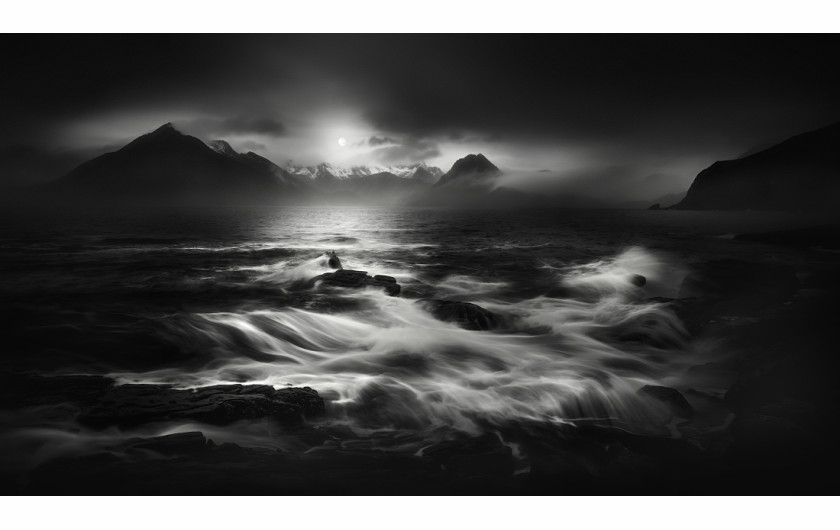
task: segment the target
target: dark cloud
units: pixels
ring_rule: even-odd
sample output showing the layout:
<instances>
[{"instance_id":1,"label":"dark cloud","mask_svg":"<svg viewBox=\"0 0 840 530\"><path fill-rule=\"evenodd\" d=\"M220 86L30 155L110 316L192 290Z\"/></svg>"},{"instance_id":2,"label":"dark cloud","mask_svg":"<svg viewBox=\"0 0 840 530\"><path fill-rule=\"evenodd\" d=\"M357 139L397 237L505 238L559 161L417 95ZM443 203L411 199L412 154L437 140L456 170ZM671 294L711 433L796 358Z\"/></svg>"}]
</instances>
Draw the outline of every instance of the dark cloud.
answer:
<instances>
[{"instance_id":1,"label":"dark cloud","mask_svg":"<svg viewBox=\"0 0 840 530\"><path fill-rule=\"evenodd\" d=\"M719 158L735 157L749 149L840 120L840 82L834 72L840 60L840 35L531 35L334 35L4 35L0 44L3 74L0 84L0 147L21 143L31 145L77 141L73 134L58 135L65 125L129 109L140 116L173 114L167 121L191 122L200 136L261 135L276 139L293 137L315 117L327 124L332 115L361 117L365 130L378 132L367 144L379 161L420 160L483 144L491 160L537 158L530 166L557 169L558 180L568 170L549 165L549 158L575 153L592 162L587 172L626 164L638 178L685 168L687 178ZM122 139L149 129L146 123L124 131ZM274 152L276 158L299 158L299 152Z\"/></svg>"},{"instance_id":2,"label":"dark cloud","mask_svg":"<svg viewBox=\"0 0 840 530\"><path fill-rule=\"evenodd\" d=\"M228 118L202 118L175 124L185 131L201 137L224 137L228 135L242 135L253 134L279 137L287 134L286 127L274 118L237 116Z\"/></svg>"},{"instance_id":3,"label":"dark cloud","mask_svg":"<svg viewBox=\"0 0 840 530\"><path fill-rule=\"evenodd\" d=\"M116 151L119 146L107 146L96 149L66 150L56 150L41 146L13 145L0 148L0 188L15 187L41 183L56 179L66 174L84 161L109 151Z\"/></svg>"},{"instance_id":4,"label":"dark cloud","mask_svg":"<svg viewBox=\"0 0 840 530\"><path fill-rule=\"evenodd\" d=\"M371 146L379 146L387 144L398 144L397 141L389 137L372 136L367 140L367 144Z\"/></svg>"},{"instance_id":5,"label":"dark cloud","mask_svg":"<svg viewBox=\"0 0 840 530\"><path fill-rule=\"evenodd\" d=\"M263 143L253 141L249 140L244 140L246 141L235 142L235 148L240 152L253 151L257 152L261 151L265 151L266 147Z\"/></svg>"},{"instance_id":6,"label":"dark cloud","mask_svg":"<svg viewBox=\"0 0 840 530\"><path fill-rule=\"evenodd\" d=\"M374 150L374 155L378 161L388 163L396 163L419 162L434 158L440 155L440 150L437 144L427 139L421 139L409 137L397 144L380 147Z\"/></svg>"}]
</instances>

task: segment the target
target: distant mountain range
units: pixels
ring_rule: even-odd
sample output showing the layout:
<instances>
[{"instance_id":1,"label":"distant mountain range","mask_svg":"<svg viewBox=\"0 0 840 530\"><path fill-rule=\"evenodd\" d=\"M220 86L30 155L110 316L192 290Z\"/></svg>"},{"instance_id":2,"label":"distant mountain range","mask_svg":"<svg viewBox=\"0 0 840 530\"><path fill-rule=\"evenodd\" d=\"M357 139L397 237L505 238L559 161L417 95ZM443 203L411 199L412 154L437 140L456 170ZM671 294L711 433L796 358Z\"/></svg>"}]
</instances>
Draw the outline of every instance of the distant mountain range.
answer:
<instances>
[{"instance_id":1,"label":"distant mountain range","mask_svg":"<svg viewBox=\"0 0 840 530\"><path fill-rule=\"evenodd\" d=\"M359 166L340 168L326 163L315 166L280 166L254 152L240 153L224 140L216 140L206 143L178 131L169 123L140 137L118 150L95 158L78 166L68 174L47 186L50 193L76 201L164 203L233 203L252 204L293 202L297 204L368 204L372 203L438 206L504 206L533 204L540 197L496 185L502 172L482 154L471 154L457 161L447 173L424 163L392 166Z\"/></svg>"},{"instance_id":2,"label":"distant mountain range","mask_svg":"<svg viewBox=\"0 0 840 530\"><path fill-rule=\"evenodd\" d=\"M168 123L153 131L140 137L118 150L87 161L46 187L49 194L74 201L115 202L220 204L225 203L255 204L284 202L307 203L333 202L352 203L369 203L401 201L433 185L442 173L441 169L421 163L403 166L358 166L347 169L326 164L310 167L288 166L284 168L253 152L239 153L225 140L215 140L206 144L197 138L183 134Z\"/></svg>"},{"instance_id":3,"label":"distant mountain range","mask_svg":"<svg viewBox=\"0 0 840 530\"><path fill-rule=\"evenodd\" d=\"M446 207L603 207L607 205L570 196L547 197L500 186L503 172L482 154L470 154L456 161L448 172L420 163L409 165L336 167L326 163L315 166L280 166L253 152L239 153L222 139L206 143L197 138L180 133L169 123L138 138L116 151L99 156L83 163L58 180L43 186L47 194L67 201L118 204L125 202L221 204L230 203L254 204L291 202L297 204L377 204ZM699 174L683 199L679 194L662 197L657 201L662 208L691 209L822 210L836 208L840 197L840 123L790 138L781 143L735 160L717 162ZM643 208L645 204L620 203L624 207Z\"/></svg>"},{"instance_id":4,"label":"distant mountain range","mask_svg":"<svg viewBox=\"0 0 840 530\"><path fill-rule=\"evenodd\" d=\"M840 201L840 122L830 126L801 134L773 146L734 160L716 162L698 174L683 200L672 208L677 209L702 210L836 210Z\"/></svg>"},{"instance_id":5,"label":"distant mountain range","mask_svg":"<svg viewBox=\"0 0 840 530\"><path fill-rule=\"evenodd\" d=\"M429 166L422 162L411 165L383 166L356 166L349 168L341 168L325 163L315 166L299 166L289 165L284 168L286 172L315 181L320 180L350 180L363 178L379 174L388 174L405 179L413 179L430 184L434 183L442 175L442 171L436 167Z\"/></svg>"}]
</instances>

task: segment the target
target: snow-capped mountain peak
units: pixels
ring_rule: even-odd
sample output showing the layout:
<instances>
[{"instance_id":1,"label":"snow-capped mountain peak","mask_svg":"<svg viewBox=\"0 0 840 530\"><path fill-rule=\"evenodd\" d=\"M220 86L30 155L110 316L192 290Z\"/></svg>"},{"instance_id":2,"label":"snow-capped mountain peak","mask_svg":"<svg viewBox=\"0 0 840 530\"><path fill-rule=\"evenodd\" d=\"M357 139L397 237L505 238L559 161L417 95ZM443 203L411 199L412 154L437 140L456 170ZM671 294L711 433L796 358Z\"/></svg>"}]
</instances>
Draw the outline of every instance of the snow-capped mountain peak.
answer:
<instances>
[{"instance_id":1,"label":"snow-capped mountain peak","mask_svg":"<svg viewBox=\"0 0 840 530\"><path fill-rule=\"evenodd\" d=\"M344 180L360 178L376 174L387 173L403 178L418 178L425 181L434 181L442 175L442 171L438 167L429 166L424 162L408 165L381 165L354 166L348 168L338 167L328 163L322 163L315 166L301 166L289 165L284 169L291 174L312 179L331 179Z\"/></svg>"}]
</instances>

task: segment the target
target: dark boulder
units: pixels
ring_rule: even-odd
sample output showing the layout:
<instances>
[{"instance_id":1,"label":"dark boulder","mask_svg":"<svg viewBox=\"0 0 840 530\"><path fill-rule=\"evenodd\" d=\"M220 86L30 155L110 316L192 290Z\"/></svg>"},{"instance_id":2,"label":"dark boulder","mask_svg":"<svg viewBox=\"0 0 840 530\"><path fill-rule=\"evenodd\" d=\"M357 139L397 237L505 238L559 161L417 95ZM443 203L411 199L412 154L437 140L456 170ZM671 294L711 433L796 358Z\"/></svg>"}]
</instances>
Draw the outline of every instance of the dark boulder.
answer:
<instances>
[{"instance_id":1,"label":"dark boulder","mask_svg":"<svg viewBox=\"0 0 840 530\"><path fill-rule=\"evenodd\" d=\"M330 251L326 253L328 260L328 266L333 269L343 269L341 262L335 251Z\"/></svg>"},{"instance_id":2,"label":"dark boulder","mask_svg":"<svg viewBox=\"0 0 840 530\"><path fill-rule=\"evenodd\" d=\"M379 287L383 288L390 296L396 296L401 292L401 287L393 277L377 275L371 278L366 271L362 271L345 269L340 269L334 272L322 274L313 279L313 283L319 281L326 285L344 288L363 288L368 286Z\"/></svg>"},{"instance_id":3,"label":"dark boulder","mask_svg":"<svg viewBox=\"0 0 840 530\"><path fill-rule=\"evenodd\" d=\"M649 210L660 210L661 208L661 207L660 203L656 203L647 208Z\"/></svg>"},{"instance_id":4,"label":"dark boulder","mask_svg":"<svg viewBox=\"0 0 840 530\"><path fill-rule=\"evenodd\" d=\"M465 329L472 330L490 330L497 329L501 324L501 319L493 313L475 304L466 302L431 299L418 301L428 311L436 318L443 321L454 323Z\"/></svg>"},{"instance_id":5,"label":"dark boulder","mask_svg":"<svg viewBox=\"0 0 840 530\"><path fill-rule=\"evenodd\" d=\"M634 285L638 287L644 286L647 282L646 277L638 274L631 274L629 277L630 282Z\"/></svg>"},{"instance_id":6,"label":"dark boulder","mask_svg":"<svg viewBox=\"0 0 840 530\"><path fill-rule=\"evenodd\" d=\"M154 421L191 420L220 425L228 424L238 420L270 417L288 423L299 423L305 418L319 415L324 412L323 399L311 388L290 388L276 389L268 385L219 385L187 390L176 389L159 385L138 384L115 386L101 396L97 405L81 413L78 418L79 422L94 427L103 427L111 425L130 426Z\"/></svg>"},{"instance_id":7,"label":"dark boulder","mask_svg":"<svg viewBox=\"0 0 840 530\"><path fill-rule=\"evenodd\" d=\"M693 408L681 393L675 389L668 387L661 386L645 385L638 392L640 394L648 396L667 405L674 414L686 418L694 416L695 412Z\"/></svg>"},{"instance_id":8,"label":"dark boulder","mask_svg":"<svg viewBox=\"0 0 840 530\"><path fill-rule=\"evenodd\" d=\"M366 286L367 271L341 269L331 273L325 273L316 278L322 280L324 283L335 286L349 288L360 288Z\"/></svg>"}]
</instances>

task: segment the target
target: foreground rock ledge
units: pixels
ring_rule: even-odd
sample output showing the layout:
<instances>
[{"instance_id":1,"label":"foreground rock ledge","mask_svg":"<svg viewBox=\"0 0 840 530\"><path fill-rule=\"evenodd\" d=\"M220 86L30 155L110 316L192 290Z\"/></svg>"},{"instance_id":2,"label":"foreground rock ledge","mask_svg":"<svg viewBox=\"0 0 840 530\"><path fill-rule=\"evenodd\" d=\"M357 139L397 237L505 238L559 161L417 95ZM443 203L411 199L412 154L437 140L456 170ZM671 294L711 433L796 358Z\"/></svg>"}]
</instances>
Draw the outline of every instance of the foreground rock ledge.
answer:
<instances>
[{"instance_id":1,"label":"foreground rock ledge","mask_svg":"<svg viewBox=\"0 0 840 530\"><path fill-rule=\"evenodd\" d=\"M152 385L117 385L100 397L100 404L81 414L78 419L81 423L96 427L112 425L127 426L153 421L190 419L212 424L223 425L239 420L269 417L288 423L302 422L306 417L324 413L324 403L315 390L307 387L275 389L267 385L221 385L198 388L194 390L181 390Z\"/></svg>"},{"instance_id":2,"label":"foreground rock ledge","mask_svg":"<svg viewBox=\"0 0 840 530\"><path fill-rule=\"evenodd\" d=\"M307 418L315 417L324 413L324 402L315 390L307 387L276 389L269 385L219 385L190 389L178 389L165 385L143 384L115 385L109 378L94 376L34 376L2 374L0 380L4 384L1 404L2 408L73 403L79 406L78 422L96 429L113 425L128 426L157 421L180 420L192 420L217 425L225 425L239 420L269 417L288 424L300 424Z\"/></svg>"}]
</instances>

